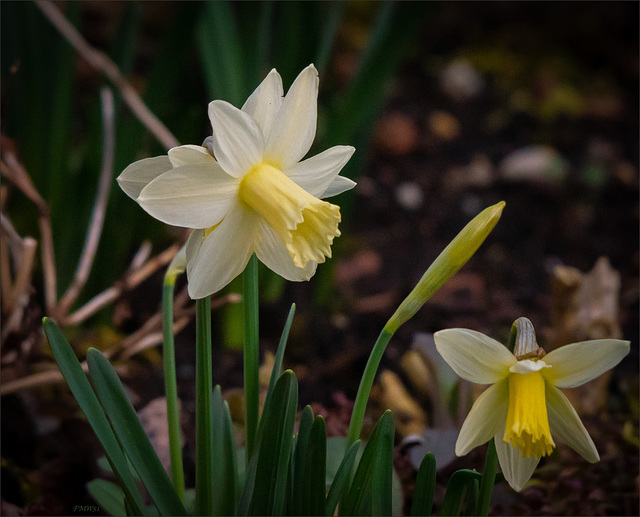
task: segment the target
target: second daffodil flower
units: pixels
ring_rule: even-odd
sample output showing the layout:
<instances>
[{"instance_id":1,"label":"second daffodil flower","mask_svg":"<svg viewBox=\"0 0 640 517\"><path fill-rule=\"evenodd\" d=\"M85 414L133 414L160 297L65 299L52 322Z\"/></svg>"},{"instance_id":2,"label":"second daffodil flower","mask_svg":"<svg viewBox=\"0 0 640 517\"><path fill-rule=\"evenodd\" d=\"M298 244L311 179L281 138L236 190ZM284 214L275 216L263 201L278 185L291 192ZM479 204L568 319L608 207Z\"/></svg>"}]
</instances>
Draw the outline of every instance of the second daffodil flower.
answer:
<instances>
[{"instance_id":1,"label":"second daffodil flower","mask_svg":"<svg viewBox=\"0 0 640 517\"><path fill-rule=\"evenodd\" d=\"M553 435L566 443L591 463L600 460L595 446L579 417L567 398L558 388L570 388L582 385L617 365L629 352L630 346L628 341L609 339L586 341L563 346L547 354L538 346L532 324L527 318L519 318L514 324L512 331L515 336L514 353L502 344L476 331L464 329L449 329L436 332L434 336L437 351L461 378L479 384L493 384L478 397L462 426L456 445L456 455L461 456L494 437L499 462L506 480L517 491L522 489L543 456L549 455L555 446Z\"/></svg>"},{"instance_id":2,"label":"second daffodil flower","mask_svg":"<svg viewBox=\"0 0 640 517\"><path fill-rule=\"evenodd\" d=\"M214 135L206 139L203 146L185 145L171 149L166 156L143 159L127 167L118 179L121 188L150 214L165 223L194 229L187 243L186 252L189 295L193 298L202 298L219 290L242 272L253 252L267 266L285 279L299 281L311 279L319 263L330 257L333 239L340 234L338 227L341 217L339 207L320 199L341 193L355 186L355 182L337 175L356 150L349 146L335 146L315 156L301 161L310 148L315 137L317 116L318 72L311 64L300 73L285 96L280 75L273 69L239 110L225 101L215 100L209 104L209 115Z\"/></svg>"}]
</instances>

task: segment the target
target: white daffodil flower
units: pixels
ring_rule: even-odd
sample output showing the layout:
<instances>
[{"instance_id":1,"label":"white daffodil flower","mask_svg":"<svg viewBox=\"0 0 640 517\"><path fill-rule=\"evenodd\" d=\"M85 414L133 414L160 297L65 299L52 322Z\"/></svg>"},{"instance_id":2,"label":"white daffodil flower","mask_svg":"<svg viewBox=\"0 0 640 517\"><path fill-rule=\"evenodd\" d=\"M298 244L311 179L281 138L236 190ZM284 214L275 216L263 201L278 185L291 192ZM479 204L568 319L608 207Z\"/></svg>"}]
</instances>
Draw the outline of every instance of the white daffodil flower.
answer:
<instances>
[{"instance_id":1,"label":"white daffodil flower","mask_svg":"<svg viewBox=\"0 0 640 517\"><path fill-rule=\"evenodd\" d=\"M492 384L476 400L463 424L458 437L455 451L458 456L464 455L474 448L494 438L499 462L506 480L516 491L520 491L529 479L542 457L550 454L555 446L552 435L563 441L590 462L596 462L600 459L595 446L579 417L567 398L558 388L570 388L582 385L617 365L630 351L630 342L614 339L601 339L570 344L559 348L546 355L536 342L533 327L528 319L520 318L513 324L517 334L514 353L497 341L476 331L464 329L448 329L434 333L436 348L445 360L461 378L477 384Z\"/></svg>"},{"instance_id":2,"label":"white daffodil flower","mask_svg":"<svg viewBox=\"0 0 640 517\"><path fill-rule=\"evenodd\" d=\"M193 298L202 298L223 288L242 271L253 253L268 267L287 280L302 281L312 278L318 264L330 257L333 239L340 234L338 227L341 217L339 207L321 200L355 187L354 181L338 175L355 150L352 146L335 146L315 156L301 161L309 150L315 137L317 116L318 72L311 64L300 73L285 96L280 75L274 68L239 109L224 101L216 100L208 105L213 134L202 146L185 145L170 149L167 156L143 159L128 166L118 178L120 187L152 216L168 224L195 229L187 243L186 252L189 295Z\"/></svg>"}]
</instances>

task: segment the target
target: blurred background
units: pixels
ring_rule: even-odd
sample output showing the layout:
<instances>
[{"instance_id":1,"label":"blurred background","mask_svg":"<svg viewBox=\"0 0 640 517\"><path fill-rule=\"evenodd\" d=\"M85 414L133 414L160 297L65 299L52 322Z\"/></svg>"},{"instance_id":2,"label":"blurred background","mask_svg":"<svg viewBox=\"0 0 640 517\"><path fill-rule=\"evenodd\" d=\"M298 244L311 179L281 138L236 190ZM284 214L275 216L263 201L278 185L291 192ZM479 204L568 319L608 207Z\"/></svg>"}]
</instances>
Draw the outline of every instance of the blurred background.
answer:
<instances>
[{"instance_id":1,"label":"blurred background","mask_svg":"<svg viewBox=\"0 0 640 517\"><path fill-rule=\"evenodd\" d=\"M88 480L107 475L95 464L101 449L58 372L39 325L48 314L60 324L82 360L89 345L100 348L114 362L158 450L163 450L160 298L163 271L187 235L154 220L118 188L114 178L133 160L162 154L176 143L200 144L211 132L206 107L212 99L224 99L239 107L272 67L281 73L286 90L301 69L313 62L320 73L318 130L312 154L338 144L354 145L358 150L343 172L359 186L334 199L344 217L332 257L308 284L288 284L261 267L261 346L266 372L292 301L298 308L285 359L300 381L300 402L325 415L330 435L344 436L361 373L379 330L440 251L475 214L502 199L507 202L501 221L474 258L397 333L388 348L369 408L372 423L387 406L395 410L397 434L396 469L405 500L410 502L416 463L427 450L435 450L443 483L455 468L482 468L483 448L462 459L453 458L451 443L475 393L438 363L431 334L443 328L470 327L505 342L515 318L529 317L545 350L576 341L609 337L631 339L631 353L611 374L569 394L599 449L602 461L592 466L563 445L537 469L529 486L520 495L498 486L492 511L496 515L638 515L638 3L632 2L9 2L1 4L2 300L2 515L83 515L72 506L95 504L84 488ZM236 283L214 298L214 382L222 385L242 436L242 333ZM175 313L179 392L182 403L187 480L192 479L194 349L193 304L185 294L183 278L178 284Z\"/></svg>"}]
</instances>

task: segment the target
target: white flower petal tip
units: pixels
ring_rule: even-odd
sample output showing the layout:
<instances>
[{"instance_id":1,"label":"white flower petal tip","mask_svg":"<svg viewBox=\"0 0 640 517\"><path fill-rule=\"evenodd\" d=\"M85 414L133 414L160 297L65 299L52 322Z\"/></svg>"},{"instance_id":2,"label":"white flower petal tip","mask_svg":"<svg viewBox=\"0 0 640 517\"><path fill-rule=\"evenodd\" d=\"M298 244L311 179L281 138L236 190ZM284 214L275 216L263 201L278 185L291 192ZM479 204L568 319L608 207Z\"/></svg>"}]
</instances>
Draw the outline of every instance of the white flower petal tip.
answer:
<instances>
[{"instance_id":1,"label":"white flower petal tip","mask_svg":"<svg viewBox=\"0 0 640 517\"><path fill-rule=\"evenodd\" d=\"M264 139L262 131L254 118L248 114L225 101L215 100L209 104L208 112L213 131L212 144L215 158L221 166L229 175L240 178L245 174L256 164L261 162L264 148Z\"/></svg>"},{"instance_id":2,"label":"white flower petal tip","mask_svg":"<svg viewBox=\"0 0 640 517\"><path fill-rule=\"evenodd\" d=\"M326 198L354 187L356 183L338 175L356 150L350 146L335 146L321 153L296 164L289 169L283 171L291 180L315 197Z\"/></svg>"},{"instance_id":3,"label":"white flower petal tip","mask_svg":"<svg viewBox=\"0 0 640 517\"><path fill-rule=\"evenodd\" d=\"M117 181L121 189L130 197L135 200L139 197L141 191L145 187L154 179L164 173L172 169L172 165L167 155L158 157L146 158L135 162L126 167L122 173L118 176Z\"/></svg>"},{"instance_id":4,"label":"white flower petal tip","mask_svg":"<svg viewBox=\"0 0 640 517\"><path fill-rule=\"evenodd\" d=\"M265 144L264 155L264 160L282 170L287 170L295 164L308 152L315 137L317 118L317 101L319 82L317 70L311 64L301 72L291 86L284 98L272 126Z\"/></svg>"},{"instance_id":5,"label":"white flower petal tip","mask_svg":"<svg viewBox=\"0 0 640 517\"><path fill-rule=\"evenodd\" d=\"M448 329L435 332L434 337L437 350L444 359L461 378L479 384L492 384L506 378L509 373L509 368L516 363L516 359L507 348L495 340L479 332L466 329Z\"/></svg>"}]
</instances>

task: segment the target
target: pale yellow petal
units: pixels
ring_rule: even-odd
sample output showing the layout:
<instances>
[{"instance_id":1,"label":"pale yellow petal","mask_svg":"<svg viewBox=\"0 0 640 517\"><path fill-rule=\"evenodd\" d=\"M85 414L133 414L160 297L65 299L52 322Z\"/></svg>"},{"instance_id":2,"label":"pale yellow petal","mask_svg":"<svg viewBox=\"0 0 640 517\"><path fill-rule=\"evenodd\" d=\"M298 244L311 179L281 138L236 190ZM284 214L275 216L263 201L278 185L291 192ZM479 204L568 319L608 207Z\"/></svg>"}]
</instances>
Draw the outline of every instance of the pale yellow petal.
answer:
<instances>
[{"instance_id":1,"label":"pale yellow petal","mask_svg":"<svg viewBox=\"0 0 640 517\"><path fill-rule=\"evenodd\" d=\"M544 362L552 368L545 368L542 372L546 380L556 386L563 388L569 388L581 385L597 377L615 366L630 352L630 342L616 339L602 339L575 343L557 348L544 357Z\"/></svg>"},{"instance_id":2,"label":"pale yellow petal","mask_svg":"<svg viewBox=\"0 0 640 517\"><path fill-rule=\"evenodd\" d=\"M479 332L467 329L448 329L435 332L434 337L437 350L444 359L461 378L479 384L491 384L506 378L509 374L509 368L516 363L516 359L506 347L497 341Z\"/></svg>"},{"instance_id":3,"label":"pale yellow petal","mask_svg":"<svg viewBox=\"0 0 640 517\"><path fill-rule=\"evenodd\" d=\"M496 434L495 439L496 450L501 468L506 480L515 491L520 491L525 485L531 477L541 458L535 456L523 457L519 449L503 441L504 427Z\"/></svg>"},{"instance_id":4,"label":"pale yellow petal","mask_svg":"<svg viewBox=\"0 0 640 517\"><path fill-rule=\"evenodd\" d=\"M456 444L456 455L461 456L465 455L474 448L489 441L500 429L504 429L508 406L508 393L506 380L503 380L486 389L474 403L461 428Z\"/></svg>"},{"instance_id":5,"label":"pale yellow petal","mask_svg":"<svg viewBox=\"0 0 640 517\"><path fill-rule=\"evenodd\" d=\"M594 444L586 429L582 423L577 413L565 395L558 389L552 386L547 383L545 393L547 404L547 410L551 432L555 436L564 442L572 448L588 461L592 463L599 461L600 457Z\"/></svg>"}]
</instances>

